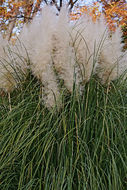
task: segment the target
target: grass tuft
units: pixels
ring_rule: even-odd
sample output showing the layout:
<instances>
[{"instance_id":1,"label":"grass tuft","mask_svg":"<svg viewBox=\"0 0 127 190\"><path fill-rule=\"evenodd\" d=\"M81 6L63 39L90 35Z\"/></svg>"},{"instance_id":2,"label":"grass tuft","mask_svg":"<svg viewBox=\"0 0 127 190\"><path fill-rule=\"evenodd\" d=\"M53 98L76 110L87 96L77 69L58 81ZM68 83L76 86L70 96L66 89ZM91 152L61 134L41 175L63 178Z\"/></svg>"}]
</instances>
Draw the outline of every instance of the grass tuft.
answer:
<instances>
[{"instance_id":1,"label":"grass tuft","mask_svg":"<svg viewBox=\"0 0 127 190\"><path fill-rule=\"evenodd\" d=\"M74 88L72 95L67 92L63 93L62 104L62 109L58 112L57 107L49 111L44 105L41 99L41 94L40 90L41 84L29 73L21 88L19 88L11 94L11 111L9 111L9 105L8 98L5 96L0 97L0 189L5 190L90 190L126 190L127 184L127 148L127 90L127 82L120 79L114 82L109 86L105 87L94 77L91 78L90 82L85 85L82 96L77 94Z\"/></svg>"}]
</instances>

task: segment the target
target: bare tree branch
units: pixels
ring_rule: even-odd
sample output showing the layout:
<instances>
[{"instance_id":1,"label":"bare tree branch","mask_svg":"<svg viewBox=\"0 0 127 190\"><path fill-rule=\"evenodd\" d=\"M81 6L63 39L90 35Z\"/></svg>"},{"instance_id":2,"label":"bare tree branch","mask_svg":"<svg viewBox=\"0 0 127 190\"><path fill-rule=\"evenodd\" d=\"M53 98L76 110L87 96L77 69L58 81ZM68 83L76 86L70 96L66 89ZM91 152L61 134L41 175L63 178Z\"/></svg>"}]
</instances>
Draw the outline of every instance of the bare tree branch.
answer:
<instances>
[{"instance_id":1,"label":"bare tree branch","mask_svg":"<svg viewBox=\"0 0 127 190\"><path fill-rule=\"evenodd\" d=\"M60 9L62 6L63 2L64 1L60 0Z\"/></svg>"},{"instance_id":2,"label":"bare tree branch","mask_svg":"<svg viewBox=\"0 0 127 190\"><path fill-rule=\"evenodd\" d=\"M44 1L48 6L48 4L47 0L44 0Z\"/></svg>"},{"instance_id":3,"label":"bare tree branch","mask_svg":"<svg viewBox=\"0 0 127 190\"><path fill-rule=\"evenodd\" d=\"M70 0L68 4L70 7L70 12L74 6L78 1L79 0L72 1L74 0Z\"/></svg>"},{"instance_id":4,"label":"bare tree branch","mask_svg":"<svg viewBox=\"0 0 127 190\"><path fill-rule=\"evenodd\" d=\"M52 5L53 3L55 5L58 11L60 11L60 7L58 5L56 0L52 0L50 4Z\"/></svg>"},{"instance_id":5,"label":"bare tree branch","mask_svg":"<svg viewBox=\"0 0 127 190\"><path fill-rule=\"evenodd\" d=\"M15 13L15 17L14 20L12 20L9 24L7 35L7 40L10 41L12 35L13 29L14 29L17 18L18 13L18 11L19 13L18 8ZM16 0L17 3L19 0Z\"/></svg>"}]
</instances>

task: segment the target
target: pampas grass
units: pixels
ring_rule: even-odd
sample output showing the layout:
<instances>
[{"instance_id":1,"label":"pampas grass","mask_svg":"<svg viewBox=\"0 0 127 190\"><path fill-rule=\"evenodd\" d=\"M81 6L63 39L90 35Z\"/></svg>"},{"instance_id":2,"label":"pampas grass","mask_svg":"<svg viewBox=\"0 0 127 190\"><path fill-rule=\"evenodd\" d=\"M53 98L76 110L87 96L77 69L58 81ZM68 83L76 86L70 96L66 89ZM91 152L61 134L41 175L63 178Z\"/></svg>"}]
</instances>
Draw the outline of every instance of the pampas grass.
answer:
<instances>
[{"instance_id":1,"label":"pampas grass","mask_svg":"<svg viewBox=\"0 0 127 190\"><path fill-rule=\"evenodd\" d=\"M0 89L8 93L12 92L19 84L25 76L25 75L27 71L27 64L25 58L21 56L21 52L19 52L19 50L16 45L14 46L5 39L2 38L2 35L0 38L0 45L1 43L0 50Z\"/></svg>"},{"instance_id":2,"label":"pampas grass","mask_svg":"<svg viewBox=\"0 0 127 190\"><path fill-rule=\"evenodd\" d=\"M101 80L106 81L108 77L104 78L107 68L113 67L117 57L121 56L120 63L121 73L126 69L126 58L123 53L117 54L121 51L118 46L117 37L112 41L115 37L110 38L108 30L101 23L102 29L101 36L94 37L91 30L90 38L94 44L88 45L91 41L87 38L85 30L86 26L82 27L79 24L81 20L75 23L69 23L68 18L63 16L67 13L65 9L60 17L56 16L49 7L39 18L35 18L31 24L24 27L23 32L17 41L14 47L9 48L7 44L1 43L0 48L4 46L0 52L2 58L0 64L4 71L7 72L3 64L4 63L13 77L15 86L19 86L19 81L21 81L22 87L15 90L9 98L12 101L8 101L6 96L0 96L0 190L86 190L126 190L127 182L127 169L126 165L127 161L127 92L127 80L121 80L122 77L109 85L102 85L94 74L98 74ZM117 55L113 52L116 57L111 61L105 49L116 42ZM62 93L62 106L58 113L56 109L47 110L56 104L61 105L61 96ZM73 81L77 86L81 86L82 95L78 94L74 84L73 92L72 90ZM39 95L41 91L45 104L41 104L42 100ZM51 20L47 20L47 14L52 15ZM113 74L110 80L113 80L118 76ZM99 30L95 23L93 27L91 22L93 29ZM2 73L0 69L0 86ZM70 93L66 90L63 93L63 89L69 89ZM86 20L87 27L90 27ZM56 21L52 23L52 18ZM4 80L8 82L4 75ZM22 81L25 75L26 79ZM89 51L85 48L89 47ZM82 55L83 59L78 55Z\"/></svg>"},{"instance_id":3,"label":"pampas grass","mask_svg":"<svg viewBox=\"0 0 127 190\"><path fill-rule=\"evenodd\" d=\"M107 39L106 43L104 43L104 47L102 49L99 62L99 66L100 70L99 69L98 75L101 79L102 83L104 83L112 81L118 78L125 72L126 72L127 68L127 52L122 52L123 45L121 42L122 33L121 33L120 29L117 29L116 32L113 33L112 36Z\"/></svg>"},{"instance_id":4,"label":"pampas grass","mask_svg":"<svg viewBox=\"0 0 127 190\"><path fill-rule=\"evenodd\" d=\"M83 83L85 83L89 81L92 74L94 74L98 65L98 62L104 39L102 38L106 38L108 34L107 33L107 32L103 18L101 18L101 20L96 23L93 23L92 18L91 18L87 16L83 16L74 24L72 32L72 36L74 51L75 49L76 62L78 65L82 74L82 79Z\"/></svg>"},{"instance_id":5,"label":"pampas grass","mask_svg":"<svg viewBox=\"0 0 127 190\"><path fill-rule=\"evenodd\" d=\"M106 83L116 79L126 70L127 66L126 57L124 57L122 52L121 37L121 32L118 30L111 36L103 17L102 17L95 23L93 23L92 19L87 16L84 16L74 23L69 22L68 10L64 6L61 10L59 16L56 16L51 7L44 7L40 17L35 19L27 29L27 33L24 29L23 35L26 35L25 41L28 41L28 46L26 46L30 51L30 55L32 64L31 66L33 73L37 78L41 80L45 94L47 94L47 100L45 101L48 107L52 107L59 98L59 92L58 85L55 74L54 70L56 71L59 78L63 80L66 88L72 93L74 81L78 87L82 86L89 81L92 75L97 74L100 79L102 83Z\"/></svg>"},{"instance_id":6,"label":"pampas grass","mask_svg":"<svg viewBox=\"0 0 127 190\"><path fill-rule=\"evenodd\" d=\"M13 65L9 64L9 57L7 53L7 49L4 48L7 46L7 43L8 45L7 41L2 38L2 36L0 36L0 45L1 43L0 50L0 89L4 90L6 92L11 92L14 88L16 84L14 79L13 76Z\"/></svg>"},{"instance_id":7,"label":"pampas grass","mask_svg":"<svg viewBox=\"0 0 127 190\"><path fill-rule=\"evenodd\" d=\"M9 106L6 97L0 98L0 183L0 190L15 190L20 189L29 190L27 189L36 190L85 190L126 190L126 185L127 169L126 165L127 161L127 133L127 81L122 82L119 80L111 84L111 88L102 86L93 76L90 81L90 82L85 85L83 96L75 96L75 91L69 95L64 92L63 99L63 103L60 112L56 112L56 109L48 111L44 105L39 103L41 100L38 95L40 90L40 86L34 76L29 75L22 88L11 95L12 111L8 113Z\"/></svg>"},{"instance_id":8,"label":"pampas grass","mask_svg":"<svg viewBox=\"0 0 127 190\"><path fill-rule=\"evenodd\" d=\"M39 18L34 18L34 19L30 25L26 26L25 27L21 35L21 36L20 40L24 43L30 57L31 61L31 69L33 73L42 83L42 95L47 107L52 107L59 98L59 91L57 83L55 74L53 70L52 57L52 48L53 50L52 43L52 38L55 28L56 24L56 16L51 8L52 7L45 7Z\"/></svg>"},{"instance_id":9,"label":"pampas grass","mask_svg":"<svg viewBox=\"0 0 127 190\"><path fill-rule=\"evenodd\" d=\"M41 81L42 85L42 96L45 103L48 108L54 107L55 103L61 104L59 81L62 79L66 88L72 93L74 82L76 85L77 89L81 89L90 79L92 75L96 75L100 78L101 82L107 84L121 76L125 72L127 68L127 58L126 51L124 54L122 51L121 38L121 32L117 28L116 32L111 35L105 22L103 16L94 24L91 18L87 16L83 16L77 21L72 23L69 19L67 7L63 7L60 12L59 16L57 16L54 10L49 6L45 6L39 16L35 17L31 23L25 25L19 39L24 45L28 53L30 60L30 65L29 69L31 69L32 73ZM22 50L22 55L27 61L27 55L25 51L26 50ZM12 78L9 76L10 80ZM9 88L13 89L12 87Z\"/></svg>"},{"instance_id":10,"label":"pampas grass","mask_svg":"<svg viewBox=\"0 0 127 190\"><path fill-rule=\"evenodd\" d=\"M85 83L89 81L92 74L97 74L100 79L102 83L109 83L114 80L121 76L121 74L125 72L127 68L127 57L126 53L123 53L122 50L123 45L121 44L121 40L122 34L120 30L121 29L118 29L111 35L105 22L103 17L102 17L94 23L93 23L92 19L87 16L83 16L75 25L73 31L74 46L76 54L77 62L80 65L82 65L82 72L84 69L83 76L83 80Z\"/></svg>"},{"instance_id":11,"label":"pampas grass","mask_svg":"<svg viewBox=\"0 0 127 190\"><path fill-rule=\"evenodd\" d=\"M74 52L73 47L70 46L70 42L71 28L70 26L68 13L66 7L63 7L61 11L59 16L57 20L56 29L54 34L53 35L53 49L52 53L53 61L54 65L60 79L62 79L64 82L65 87L66 87L71 93L73 89L74 79L75 61L75 56Z\"/></svg>"}]
</instances>

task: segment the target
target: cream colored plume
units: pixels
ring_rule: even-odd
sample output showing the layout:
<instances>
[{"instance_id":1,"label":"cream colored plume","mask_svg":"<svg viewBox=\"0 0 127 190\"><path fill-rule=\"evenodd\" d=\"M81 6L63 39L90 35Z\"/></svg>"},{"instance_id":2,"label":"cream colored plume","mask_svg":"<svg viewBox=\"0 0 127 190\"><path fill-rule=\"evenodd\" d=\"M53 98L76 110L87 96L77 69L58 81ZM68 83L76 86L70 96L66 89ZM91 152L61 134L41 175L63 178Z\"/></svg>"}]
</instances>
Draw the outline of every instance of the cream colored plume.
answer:
<instances>
[{"instance_id":1,"label":"cream colored plume","mask_svg":"<svg viewBox=\"0 0 127 190\"><path fill-rule=\"evenodd\" d=\"M83 83L85 83L89 81L92 74L95 74L96 69L98 65L98 61L103 47L104 40L106 40L108 34L105 23L104 24L104 20L102 17L98 22L94 23L93 24L92 18L91 18L87 16L83 16L71 27L73 27L72 34L73 43L72 44L74 48L76 57L76 61L79 67L79 71L82 78Z\"/></svg>"},{"instance_id":2,"label":"cream colored plume","mask_svg":"<svg viewBox=\"0 0 127 190\"><path fill-rule=\"evenodd\" d=\"M31 68L34 75L40 80L41 80L43 88L42 91L43 98L45 101L47 107L52 107L55 103L55 101L59 101L59 91L57 82L53 67L52 54L53 45L52 44L52 36L53 36L56 25L56 21L57 21L56 15L52 9L51 7L47 6L45 7L44 7L40 16L35 18L34 19L30 25L26 26L25 27L22 34L20 39L22 40L25 45L25 46L28 51L30 57L31 63Z\"/></svg>"},{"instance_id":3,"label":"cream colored plume","mask_svg":"<svg viewBox=\"0 0 127 190\"><path fill-rule=\"evenodd\" d=\"M73 44L75 51L77 62L81 69L80 70L82 74L83 82L86 82L85 83L90 80L91 74L97 74L101 80L102 83L111 82L111 81L117 79L126 69L127 71L127 56L122 51L122 46L121 41L122 35L120 30L118 29L112 34L112 38L110 32L105 22L103 17L99 18L96 23L93 23L92 19L91 18L87 16L83 16L77 21L73 27L73 33L72 31L73 40Z\"/></svg>"},{"instance_id":4,"label":"cream colored plume","mask_svg":"<svg viewBox=\"0 0 127 190\"><path fill-rule=\"evenodd\" d=\"M75 63L75 57L74 50L72 46L70 46L71 36L71 29L69 20L68 11L66 7L63 7L60 12L59 16L57 20L56 29L54 32L52 40L53 42L53 46L52 53L54 65L59 77L62 79L63 79L65 87L66 87L71 93L73 89L74 79ZM76 81L77 85L79 82L78 77L77 75Z\"/></svg>"},{"instance_id":5,"label":"cream colored plume","mask_svg":"<svg viewBox=\"0 0 127 190\"><path fill-rule=\"evenodd\" d=\"M14 89L24 76L26 71L26 67L24 58L20 55L18 50L17 47L10 44L9 43L7 40L2 38L2 36L0 36L0 89L5 91L6 92L10 92L14 90Z\"/></svg>"},{"instance_id":6,"label":"cream colored plume","mask_svg":"<svg viewBox=\"0 0 127 190\"><path fill-rule=\"evenodd\" d=\"M11 92L14 88L16 84L13 76L13 69L9 63L9 58L7 53L8 49L7 48L8 42L0 36L0 89L5 91L6 92Z\"/></svg>"},{"instance_id":7,"label":"cream colored plume","mask_svg":"<svg viewBox=\"0 0 127 190\"><path fill-rule=\"evenodd\" d=\"M127 67L127 52L122 52L122 46L123 46L121 42L122 37L122 33L121 33L120 29L118 29L111 35L113 36L109 36L108 39L104 45L103 49L102 49L100 58L99 63L99 68L98 75L101 79L102 83L108 83L116 79L121 76L125 71L126 73Z\"/></svg>"}]
</instances>

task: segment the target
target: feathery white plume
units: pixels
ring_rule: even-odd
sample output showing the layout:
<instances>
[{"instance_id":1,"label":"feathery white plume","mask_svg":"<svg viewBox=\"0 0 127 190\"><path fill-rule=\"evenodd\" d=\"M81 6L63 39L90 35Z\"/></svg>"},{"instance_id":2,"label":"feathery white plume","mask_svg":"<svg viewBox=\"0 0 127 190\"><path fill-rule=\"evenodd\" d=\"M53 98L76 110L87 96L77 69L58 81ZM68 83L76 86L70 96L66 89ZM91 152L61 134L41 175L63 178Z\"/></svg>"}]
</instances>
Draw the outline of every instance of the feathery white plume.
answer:
<instances>
[{"instance_id":1,"label":"feathery white plume","mask_svg":"<svg viewBox=\"0 0 127 190\"><path fill-rule=\"evenodd\" d=\"M9 63L9 58L7 52L7 48L8 42L0 36L0 89L4 90L6 92L11 92L14 88L16 84L13 76L13 68Z\"/></svg>"},{"instance_id":2,"label":"feathery white plume","mask_svg":"<svg viewBox=\"0 0 127 190\"><path fill-rule=\"evenodd\" d=\"M21 37L21 39L25 45L27 49L32 63L31 64L31 68L34 75L39 79L40 79L43 85L43 93L47 96L43 95L43 97L46 97L45 102L47 106L48 107L52 107L59 98L59 91L55 74L53 70L52 57L52 48L53 50L52 43L52 37L55 29L56 23L56 15L50 6L45 6L47 7L43 8L42 12L39 18L35 18L29 26L26 26Z\"/></svg>"},{"instance_id":3,"label":"feathery white plume","mask_svg":"<svg viewBox=\"0 0 127 190\"><path fill-rule=\"evenodd\" d=\"M26 67L24 59L19 53L17 47L10 44L9 43L7 40L2 38L2 36L0 36L0 88L5 91L8 92L14 91L13 90L24 76L24 75L26 71Z\"/></svg>"},{"instance_id":4,"label":"feathery white plume","mask_svg":"<svg viewBox=\"0 0 127 190\"><path fill-rule=\"evenodd\" d=\"M80 71L80 75L82 75L82 81L86 83L90 78L92 74L94 74L98 65L98 61L100 53L102 49L103 44L102 42L103 38L106 38L107 34L106 26L105 26L103 18L101 18L101 20L96 23L93 23L92 18L91 18L87 16L83 16L77 21L73 27L72 34L73 40L73 44L75 51L76 58L77 60L77 64L79 65Z\"/></svg>"},{"instance_id":5,"label":"feathery white plume","mask_svg":"<svg viewBox=\"0 0 127 190\"><path fill-rule=\"evenodd\" d=\"M99 62L99 68L98 75L101 79L102 83L110 82L111 81L116 79L122 75L127 69L127 54L122 52L122 47L123 45L121 44L122 34L119 28L112 34L111 38L110 35L104 46L101 52L101 54Z\"/></svg>"},{"instance_id":6,"label":"feathery white plume","mask_svg":"<svg viewBox=\"0 0 127 190\"><path fill-rule=\"evenodd\" d=\"M83 81L85 82L89 81L91 74L97 74L101 80L102 83L110 82L110 81L114 80L120 76L126 69L127 71L127 57L122 51L122 46L121 41L122 35L120 29L118 29L112 34L112 38L111 35L105 22L103 17L99 18L96 23L93 23L92 19L88 16L84 16L79 19L79 20L75 25L73 31L74 46L76 54L77 61L81 69L82 74L84 69Z\"/></svg>"},{"instance_id":7,"label":"feathery white plume","mask_svg":"<svg viewBox=\"0 0 127 190\"><path fill-rule=\"evenodd\" d=\"M55 67L56 70L60 78L64 80L64 84L69 91L72 92L73 88L74 80L75 60L75 56L74 52L73 47L70 46L71 34L71 29L69 21L68 11L66 7L63 7L60 12L59 16L57 20L56 29L54 32L52 40L53 42L53 48L52 52L53 60ZM78 84L78 80L77 78L77 82Z\"/></svg>"}]
</instances>

